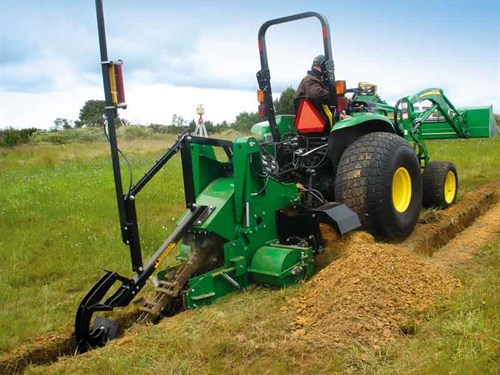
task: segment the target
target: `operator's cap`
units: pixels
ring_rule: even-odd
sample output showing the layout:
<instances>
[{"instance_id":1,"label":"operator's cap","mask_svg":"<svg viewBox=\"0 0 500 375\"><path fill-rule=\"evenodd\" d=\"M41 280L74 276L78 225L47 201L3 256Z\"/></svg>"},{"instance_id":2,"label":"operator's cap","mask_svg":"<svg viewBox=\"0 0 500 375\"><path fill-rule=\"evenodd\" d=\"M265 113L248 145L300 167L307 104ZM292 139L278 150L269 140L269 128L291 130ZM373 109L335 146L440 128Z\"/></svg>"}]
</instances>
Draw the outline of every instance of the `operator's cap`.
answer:
<instances>
[{"instance_id":1,"label":"operator's cap","mask_svg":"<svg viewBox=\"0 0 500 375\"><path fill-rule=\"evenodd\" d=\"M312 66L319 66L324 62L326 61L326 57L323 55L319 55L315 57L313 61Z\"/></svg>"}]
</instances>

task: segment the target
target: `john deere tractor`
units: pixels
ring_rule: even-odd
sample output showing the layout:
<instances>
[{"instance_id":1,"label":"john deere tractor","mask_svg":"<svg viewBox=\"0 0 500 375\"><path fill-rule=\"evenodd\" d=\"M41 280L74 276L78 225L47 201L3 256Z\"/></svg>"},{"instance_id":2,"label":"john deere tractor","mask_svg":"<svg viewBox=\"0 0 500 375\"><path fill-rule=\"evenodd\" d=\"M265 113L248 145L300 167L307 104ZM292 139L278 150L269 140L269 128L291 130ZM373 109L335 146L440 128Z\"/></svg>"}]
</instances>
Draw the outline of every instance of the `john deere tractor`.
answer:
<instances>
[{"instance_id":1,"label":"john deere tractor","mask_svg":"<svg viewBox=\"0 0 500 375\"><path fill-rule=\"evenodd\" d=\"M403 98L396 107L391 107L379 100L373 86L361 86L355 89L345 89L345 82L335 80L329 27L326 19L318 13L310 12L268 21L261 26L258 36L261 68L257 75L260 88L260 112L268 120L253 127L254 136L238 138L232 141L200 137L183 132L174 144L137 183L124 193L122 183L115 124L118 109L125 107L121 62L108 60L102 1L96 0L97 15L108 128L122 240L129 248L134 276L128 277L107 270L82 300L76 315L75 332L80 352L103 345L117 335L118 323L98 315L129 304L137 298L148 280L154 282L154 295L141 304L138 323L154 322L183 309L205 305L233 291L245 290L252 282L281 288L297 282L314 273L313 257L324 249L320 223L330 225L342 235L361 226L381 239L392 241L404 238L413 230L422 205L446 207L454 202L457 195L458 181L456 169L449 162L431 162L421 135L421 123L426 121L425 115L414 113L411 98ZM331 93L331 102L323 106L300 97L296 102L297 115L275 117L265 39L266 30L271 26L309 17L317 18L321 24L325 57L325 81ZM148 261L143 263L135 203L141 190L179 152L181 156L185 201L185 211L174 230ZM467 136L466 115L454 109L437 88L419 95L436 103L433 111L441 111L458 136ZM344 111L349 117L339 120ZM352 98L345 100L350 91Z\"/></svg>"}]
</instances>

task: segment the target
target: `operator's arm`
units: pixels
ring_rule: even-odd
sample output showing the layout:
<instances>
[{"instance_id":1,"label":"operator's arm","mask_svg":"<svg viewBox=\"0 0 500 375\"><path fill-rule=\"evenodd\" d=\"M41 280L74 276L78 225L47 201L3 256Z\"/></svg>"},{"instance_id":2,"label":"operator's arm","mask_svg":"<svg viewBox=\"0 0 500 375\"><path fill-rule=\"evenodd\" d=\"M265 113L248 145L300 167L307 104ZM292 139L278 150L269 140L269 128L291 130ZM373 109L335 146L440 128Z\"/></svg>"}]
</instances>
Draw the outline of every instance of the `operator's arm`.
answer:
<instances>
[{"instance_id":1,"label":"operator's arm","mask_svg":"<svg viewBox=\"0 0 500 375\"><path fill-rule=\"evenodd\" d=\"M329 91L325 89L321 83L317 82L311 82L311 84L307 87L306 88L306 96L307 98L312 100L316 100L320 102L327 102L330 96L330 95Z\"/></svg>"}]
</instances>

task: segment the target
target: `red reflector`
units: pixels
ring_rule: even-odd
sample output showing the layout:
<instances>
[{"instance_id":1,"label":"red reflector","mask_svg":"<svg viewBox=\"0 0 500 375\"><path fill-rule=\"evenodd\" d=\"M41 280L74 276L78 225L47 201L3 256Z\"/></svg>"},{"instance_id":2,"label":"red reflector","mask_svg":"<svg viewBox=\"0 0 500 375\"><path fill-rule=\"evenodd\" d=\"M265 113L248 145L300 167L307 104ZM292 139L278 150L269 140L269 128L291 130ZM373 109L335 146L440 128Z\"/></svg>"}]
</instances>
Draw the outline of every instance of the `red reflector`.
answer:
<instances>
[{"instance_id":1,"label":"red reflector","mask_svg":"<svg viewBox=\"0 0 500 375\"><path fill-rule=\"evenodd\" d=\"M327 28L324 26L323 25L322 30L323 37L325 40L328 34Z\"/></svg>"},{"instance_id":2,"label":"red reflector","mask_svg":"<svg viewBox=\"0 0 500 375\"><path fill-rule=\"evenodd\" d=\"M122 65L115 65L115 69L116 81L118 93L118 102L119 104L123 104L126 102L125 97L125 93L123 80L123 76Z\"/></svg>"},{"instance_id":3,"label":"red reflector","mask_svg":"<svg viewBox=\"0 0 500 375\"><path fill-rule=\"evenodd\" d=\"M260 104L258 107L258 112L259 118L265 118L266 116L266 108L265 104Z\"/></svg>"},{"instance_id":4,"label":"red reflector","mask_svg":"<svg viewBox=\"0 0 500 375\"><path fill-rule=\"evenodd\" d=\"M263 40L259 39L258 41L259 51L263 51L264 47L264 43Z\"/></svg>"},{"instance_id":5,"label":"red reflector","mask_svg":"<svg viewBox=\"0 0 500 375\"><path fill-rule=\"evenodd\" d=\"M325 124L323 119L319 113L310 102L306 100L302 100L299 105L295 122L295 125L299 133L320 133L324 131Z\"/></svg>"},{"instance_id":6,"label":"red reflector","mask_svg":"<svg viewBox=\"0 0 500 375\"><path fill-rule=\"evenodd\" d=\"M337 110L340 112L344 111L346 108L346 100L345 96L339 96L341 95L337 96Z\"/></svg>"}]
</instances>

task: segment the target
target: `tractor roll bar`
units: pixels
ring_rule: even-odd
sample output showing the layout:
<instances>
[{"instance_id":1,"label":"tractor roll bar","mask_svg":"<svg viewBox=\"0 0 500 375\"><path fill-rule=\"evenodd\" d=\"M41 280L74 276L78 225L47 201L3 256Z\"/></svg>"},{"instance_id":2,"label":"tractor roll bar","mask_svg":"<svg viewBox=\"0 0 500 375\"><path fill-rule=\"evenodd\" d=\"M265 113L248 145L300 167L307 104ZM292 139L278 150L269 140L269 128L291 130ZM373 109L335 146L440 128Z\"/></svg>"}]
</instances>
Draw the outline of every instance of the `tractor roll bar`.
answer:
<instances>
[{"instance_id":1,"label":"tractor roll bar","mask_svg":"<svg viewBox=\"0 0 500 375\"><path fill-rule=\"evenodd\" d=\"M325 67L327 72L329 84L329 90L331 94L331 99L330 106L337 106L337 97L335 87L335 81L333 55L331 43L330 29L327 19L322 15L316 12L306 12L267 21L261 25L258 34L258 40L261 68L257 74L257 78L259 83L259 88L264 92L264 103L266 107L266 113L271 129L274 142L278 142L280 138L275 118L270 80L270 76L265 35L270 26L312 17L317 18L320 22L322 27L322 31L324 54L326 58Z\"/></svg>"},{"instance_id":2,"label":"tractor roll bar","mask_svg":"<svg viewBox=\"0 0 500 375\"><path fill-rule=\"evenodd\" d=\"M302 19L314 17L320 21L322 27L323 37L323 44L325 56L327 60L333 60L329 25L327 19L322 15L316 12L305 12L299 14L288 16L267 21L261 25L258 34L260 57L261 65L262 69L268 69L268 65L267 52L265 40L265 35L269 27L278 24L285 23Z\"/></svg>"}]
</instances>

